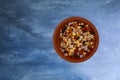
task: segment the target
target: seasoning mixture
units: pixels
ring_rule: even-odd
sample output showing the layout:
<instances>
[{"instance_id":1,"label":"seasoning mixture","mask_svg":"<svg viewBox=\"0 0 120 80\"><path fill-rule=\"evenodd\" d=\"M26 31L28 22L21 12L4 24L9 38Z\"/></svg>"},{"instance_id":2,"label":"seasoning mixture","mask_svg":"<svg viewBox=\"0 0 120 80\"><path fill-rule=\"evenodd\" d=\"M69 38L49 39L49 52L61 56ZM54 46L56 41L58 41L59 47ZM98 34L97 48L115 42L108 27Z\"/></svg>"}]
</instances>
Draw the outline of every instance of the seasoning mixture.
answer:
<instances>
[{"instance_id":1,"label":"seasoning mixture","mask_svg":"<svg viewBox=\"0 0 120 80\"><path fill-rule=\"evenodd\" d=\"M65 28L60 30L60 50L63 52L64 56L68 57L83 58L89 54L94 48L95 44L95 34L91 27L87 24L78 22L76 21L72 22L69 22L69 23L65 25Z\"/></svg>"}]
</instances>

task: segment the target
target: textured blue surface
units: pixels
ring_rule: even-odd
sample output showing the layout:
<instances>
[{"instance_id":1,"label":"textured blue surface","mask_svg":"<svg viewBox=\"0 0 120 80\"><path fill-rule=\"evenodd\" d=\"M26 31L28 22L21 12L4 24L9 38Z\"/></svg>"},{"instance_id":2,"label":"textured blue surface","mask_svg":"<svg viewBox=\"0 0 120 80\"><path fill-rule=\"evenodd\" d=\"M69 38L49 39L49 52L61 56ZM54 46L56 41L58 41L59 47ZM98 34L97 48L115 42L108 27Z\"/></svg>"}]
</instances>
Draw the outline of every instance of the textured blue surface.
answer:
<instances>
[{"instance_id":1,"label":"textured blue surface","mask_svg":"<svg viewBox=\"0 0 120 80\"><path fill-rule=\"evenodd\" d=\"M0 80L57 80L111 80L120 80L120 41L119 43L120 38L119 33L120 35L120 15L119 17L120 11L120 0L0 0ZM53 32L57 24L62 20L66 18L73 16L80 16L89 19L96 27L99 33L100 38L100 42L99 47L96 53L93 57L86 61L85 62L76 64L67 62L60 58L56 53L53 48L52 42L52 38Z\"/></svg>"}]
</instances>

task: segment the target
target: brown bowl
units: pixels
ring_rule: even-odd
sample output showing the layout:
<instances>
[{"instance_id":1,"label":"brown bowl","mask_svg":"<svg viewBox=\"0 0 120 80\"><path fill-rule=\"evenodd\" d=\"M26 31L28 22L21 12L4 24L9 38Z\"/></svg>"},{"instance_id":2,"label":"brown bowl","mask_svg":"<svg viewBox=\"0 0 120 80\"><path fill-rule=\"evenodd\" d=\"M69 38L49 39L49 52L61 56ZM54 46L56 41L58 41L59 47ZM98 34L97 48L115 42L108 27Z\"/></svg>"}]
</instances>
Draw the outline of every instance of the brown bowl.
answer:
<instances>
[{"instance_id":1,"label":"brown bowl","mask_svg":"<svg viewBox=\"0 0 120 80\"><path fill-rule=\"evenodd\" d=\"M96 51L97 47L98 49L99 40L99 36L97 30L93 24L91 22L84 18L80 17L72 17L65 19L61 22L59 23L54 32L53 37L53 44L54 48L60 57L61 56L64 60L68 60L66 61L77 63L78 62L82 62L89 59L89 58L93 56L93 55ZM93 50L91 51L93 52L88 53L90 54L85 57L83 58L78 58L68 57L64 56L64 54L60 49L60 29L64 29L65 25L69 22L73 22L71 21L83 22L84 24L88 24L92 29L94 32L95 39L95 43L94 46L95 46Z\"/></svg>"}]
</instances>

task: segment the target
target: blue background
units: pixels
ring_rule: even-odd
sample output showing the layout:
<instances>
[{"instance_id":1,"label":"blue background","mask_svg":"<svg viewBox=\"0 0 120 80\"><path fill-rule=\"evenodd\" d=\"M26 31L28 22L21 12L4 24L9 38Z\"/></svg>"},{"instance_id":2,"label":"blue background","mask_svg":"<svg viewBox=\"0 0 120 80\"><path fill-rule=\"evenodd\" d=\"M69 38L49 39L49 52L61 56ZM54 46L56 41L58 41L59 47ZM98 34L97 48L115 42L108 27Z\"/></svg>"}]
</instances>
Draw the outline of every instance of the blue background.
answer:
<instances>
[{"instance_id":1,"label":"blue background","mask_svg":"<svg viewBox=\"0 0 120 80\"><path fill-rule=\"evenodd\" d=\"M120 80L120 41L119 43L120 38L119 34L120 34L120 0L0 0L0 80L57 80L111 80ZM89 19L96 27L99 33L100 41L99 46L94 56L88 60L82 63L76 63L78 64L68 62L60 58L56 53L53 48L52 41L52 37L54 30L59 22L66 18L73 16L80 16Z\"/></svg>"}]
</instances>

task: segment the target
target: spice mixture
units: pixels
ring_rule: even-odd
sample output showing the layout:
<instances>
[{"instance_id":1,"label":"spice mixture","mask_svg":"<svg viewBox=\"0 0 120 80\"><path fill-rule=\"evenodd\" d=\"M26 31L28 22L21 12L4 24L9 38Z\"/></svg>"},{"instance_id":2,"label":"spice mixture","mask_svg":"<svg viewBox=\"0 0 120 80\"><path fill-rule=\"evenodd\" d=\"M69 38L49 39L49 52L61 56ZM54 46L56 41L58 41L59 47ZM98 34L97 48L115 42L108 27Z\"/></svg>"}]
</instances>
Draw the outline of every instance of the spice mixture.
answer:
<instances>
[{"instance_id":1,"label":"spice mixture","mask_svg":"<svg viewBox=\"0 0 120 80\"><path fill-rule=\"evenodd\" d=\"M71 22L69 22L69 23L65 25L65 28L60 30L60 50L63 52L64 56L68 57L83 58L87 56L94 48L95 44L95 34L91 27L87 24L75 21Z\"/></svg>"}]
</instances>

